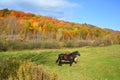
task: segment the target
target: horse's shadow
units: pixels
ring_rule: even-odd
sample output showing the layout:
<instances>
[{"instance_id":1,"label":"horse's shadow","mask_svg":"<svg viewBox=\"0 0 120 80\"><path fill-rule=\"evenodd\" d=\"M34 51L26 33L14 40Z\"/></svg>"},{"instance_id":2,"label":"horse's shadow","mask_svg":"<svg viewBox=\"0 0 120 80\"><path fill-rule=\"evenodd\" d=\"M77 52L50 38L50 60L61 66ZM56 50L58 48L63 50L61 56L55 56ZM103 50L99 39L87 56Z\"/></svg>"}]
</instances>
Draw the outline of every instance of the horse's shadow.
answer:
<instances>
[{"instance_id":1,"label":"horse's shadow","mask_svg":"<svg viewBox=\"0 0 120 80\"><path fill-rule=\"evenodd\" d=\"M70 64L70 62L62 62L62 64Z\"/></svg>"}]
</instances>

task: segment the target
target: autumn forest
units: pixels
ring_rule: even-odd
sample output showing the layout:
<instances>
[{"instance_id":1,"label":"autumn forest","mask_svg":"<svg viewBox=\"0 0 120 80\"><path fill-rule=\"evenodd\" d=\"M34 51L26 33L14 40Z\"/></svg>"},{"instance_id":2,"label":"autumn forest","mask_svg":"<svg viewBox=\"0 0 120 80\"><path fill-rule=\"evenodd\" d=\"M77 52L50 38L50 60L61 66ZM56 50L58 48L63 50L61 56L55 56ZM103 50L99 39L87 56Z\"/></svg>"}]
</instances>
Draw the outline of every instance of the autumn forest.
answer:
<instances>
[{"instance_id":1,"label":"autumn forest","mask_svg":"<svg viewBox=\"0 0 120 80\"><path fill-rule=\"evenodd\" d=\"M35 49L54 48L64 48L75 47L94 46L105 46L115 44L120 44L120 31L116 31L108 29L103 29L93 25L85 23L84 24L69 22L61 20L56 19L51 17L33 14L31 13L27 13L20 11L11 10L7 9L2 9L4 10L0 10L0 51L13 50L31 49Z\"/></svg>"}]
</instances>

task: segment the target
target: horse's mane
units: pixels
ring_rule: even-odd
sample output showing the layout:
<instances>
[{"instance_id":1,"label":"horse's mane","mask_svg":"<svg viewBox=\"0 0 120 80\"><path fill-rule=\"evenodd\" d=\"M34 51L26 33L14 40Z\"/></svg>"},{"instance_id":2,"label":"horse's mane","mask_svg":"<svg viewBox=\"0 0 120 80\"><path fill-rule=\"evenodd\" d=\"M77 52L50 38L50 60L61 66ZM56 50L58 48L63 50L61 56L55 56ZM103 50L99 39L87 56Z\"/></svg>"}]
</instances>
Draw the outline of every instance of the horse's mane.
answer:
<instances>
[{"instance_id":1,"label":"horse's mane","mask_svg":"<svg viewBox=\"0 0 120 80\"><path fill-rule=\"evenodd\" d=\"M78 53L78 51L75 51L70 54L74 53L72 54L77 53Z\"/></svg>"},{"instance_id":2,"label":"horse's mane","mask_svg":"<svg viewBox=\"0 0 120 80\"><path fill-rule=\"evenodd\" d=\"M75 55L79 53L78 51L75 51L71 53L71 55Z\"/></svg>"}]
</instances>

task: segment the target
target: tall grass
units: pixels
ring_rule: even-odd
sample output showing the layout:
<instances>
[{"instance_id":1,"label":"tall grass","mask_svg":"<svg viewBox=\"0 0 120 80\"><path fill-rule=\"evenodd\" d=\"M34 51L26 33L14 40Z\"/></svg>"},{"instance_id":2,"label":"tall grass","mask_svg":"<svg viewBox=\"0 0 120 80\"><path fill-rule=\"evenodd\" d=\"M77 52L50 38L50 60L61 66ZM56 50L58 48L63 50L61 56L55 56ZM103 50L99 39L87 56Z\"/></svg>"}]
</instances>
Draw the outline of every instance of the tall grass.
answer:
<instances>
[{"instance_id":1,"label":"tall grass","mask_svg":"<svg viewBox=\"0 0 120 80\"><path fill-rule=\"evenodd\" d=\"M22 62L20 60L16 60L18 59L12 57L8 58L1 58L0 56L0 80L57 80L57 74L54 70L54 72L50 72L50 70L47 70L47 66L46 68L40 65L36 65L36 64L27 60Z\"/></svg>"}]
</instances>

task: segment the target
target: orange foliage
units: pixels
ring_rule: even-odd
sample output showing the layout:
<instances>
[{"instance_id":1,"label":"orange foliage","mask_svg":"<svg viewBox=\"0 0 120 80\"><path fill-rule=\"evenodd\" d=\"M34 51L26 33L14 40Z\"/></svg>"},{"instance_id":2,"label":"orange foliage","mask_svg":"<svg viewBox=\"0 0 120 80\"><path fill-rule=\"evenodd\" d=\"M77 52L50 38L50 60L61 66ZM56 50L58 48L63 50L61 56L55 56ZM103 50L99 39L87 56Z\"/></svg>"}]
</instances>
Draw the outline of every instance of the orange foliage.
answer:
<instances>
[{"instance_id":1,"label":"orange foliage","mask_svg":"<svg viewBox=\"0 0 120 80\"><path fill-rule=\"evenodd\" d=\"M79 36L79 39L87 40L87 39L91 40L98 39L98 40L104 38L106 35L106 38L110 38L110 35L109 37L107 36L108 34L111 35L116 34L114 35L118 34L117 37L118 40L120 40L120 35L119 35L120 33L115 33L115 31L104 29L99 28L96 26L95 26L88 24L84 23L86 24L80 24L76 23L66 22L62 20L58 20L51 17L42 16L38 15L36 15L29 13L25 13L21 11L17 11L5 9L4 10L0 10L0 18L1 24L0 22L0 27L3 28L3 27L1 26L5 26L4 28L8 26L4 25L7 24L12 25L12 23L10 24L6 21L7 17L12 16L16 17L18 20L17 25L14 27L18 27L15 29L22 29L20 30L22 31L18 30L20 35L21 34L26 34L27 36L28 32L30 34L32 33L33 35L37 35L37 33L43 33L42 35L48 34L56 37L58 36L61 38L59 39L69 40L67 39L78 38ZM4 24L2 24L3 21Z\"/></svg>"}]
</instances>

